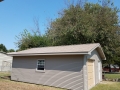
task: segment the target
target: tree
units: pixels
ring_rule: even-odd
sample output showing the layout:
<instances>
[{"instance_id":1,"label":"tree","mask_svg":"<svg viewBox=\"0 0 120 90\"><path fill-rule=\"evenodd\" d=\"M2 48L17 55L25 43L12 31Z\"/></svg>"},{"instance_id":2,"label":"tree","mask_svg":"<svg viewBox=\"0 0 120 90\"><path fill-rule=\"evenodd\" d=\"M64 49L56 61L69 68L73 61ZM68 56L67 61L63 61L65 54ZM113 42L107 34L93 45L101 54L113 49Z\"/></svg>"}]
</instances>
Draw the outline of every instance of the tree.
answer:
<instances>
[{"instance_id":1,"label":"tree","mask_svg":"<svg viewBox=\"0 0 120 90\"><path fill-rule=\"evenodd\" d=\"M78 3L76 5L72 4L66 9L65 8L61 14L60 12L60 17L50 23L50 27L48 27L47 35L48 37L51 41L52 45L63 45L76 44L95 43L100 43L103 48L104 51L107 58L107 62L110 66L111 63L114 63L114 57L118 57L114 54L116 53L116 48L119 47L120 39L119 41L118 36L116 33L119 27L119 21L117 13L120 11L109 1L108 2L104 2L101 6L100 3L95 4L89 3L85 3L84 6L80 6L82 5Z\"/></svg>"},{"instance_id":2,"label":"tree","mask_svg":"<svg viewBox=\"0 0 120 90\"><path fill-rule=\"evenodd\" d=\"M0 0L0 2L1 2L5 0Z\"/></svg>"},{"instance_id":3,"label":"tree","mask_svg":"<svg viewBox=\"0 0 120 90\"><path fill-rule=\"evenodd\" d=\"M120 43L118 48L116 48L116 52L115 63L116 64L119 66L119 70L120 68ZM120 33L116 33L119 35L119 41L120 39ZM118 31L120 31L119 29Z\"/></svg>"},{"instance_id":4,"label":"tree","mask_svg":"<svg viewBox=\"0 0 120 90\"><path fill-rule=\"evenodd\" d=\"M30 48L39 47L43 47L48 45L48 40L47 42L46 36L43 35L43 36L38 33L37 31L32 33L28 32L29 31L25 30L18 36L17 35L17 40L16 44L19 49L18 50L18 51L23 50Z\"/></svg>"},{"instance_id":5,"label":"tree","mask_svg":"<svg viewBox=\"0 0 120 90\"><path fill-rule=\"evenodd\" d=\"M7 48L4 46L6 45L0 44L0 51L5 52L7 52Z\"/></svg>"},{"instance_id":6,"label":"tree","mask_svg":"<svg viewBox=\"0 0 120 90\"><path fill-rule=\"evenodd\" d=\"M6 52L15 52L15 50L14 49L10 49Z\"/></svg>"},{"instance_id":7,"label":"tree","mask_svg":"<svg viewBox=\"0 0 120 90\"><path fill-rule=\"evenodd\" d=\"M31 32L27 32L29 31L25 29L24 31L17 36L16 37L17 40L16 43L15 43L18 48L19 49L15 51L18 51L25 50L25 49L37 47L43 47L51 45L50 44L49 39L47 39L46 35L41 35L39 26L39 22L38 19L34 18L35 29L32 29Z\"/></svg>"}]
</instances>

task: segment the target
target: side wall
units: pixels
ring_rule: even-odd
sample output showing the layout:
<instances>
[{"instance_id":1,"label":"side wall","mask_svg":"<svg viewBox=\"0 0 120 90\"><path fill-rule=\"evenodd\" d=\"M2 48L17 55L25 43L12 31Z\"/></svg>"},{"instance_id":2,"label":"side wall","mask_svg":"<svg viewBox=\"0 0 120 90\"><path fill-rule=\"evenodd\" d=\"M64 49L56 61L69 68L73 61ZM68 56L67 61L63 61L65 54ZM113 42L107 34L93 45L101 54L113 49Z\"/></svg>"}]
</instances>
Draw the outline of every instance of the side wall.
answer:
<instances>
[{"instance_id":1,"label":"side wall","mask_svg":"<svg viewBox=\"0 0 120 90\"><path fill-rule=\"evenodd\" d=\"M12 64L12 60L13 58L12 57L2 53L0 53L0 71L11 71Z\"/></svg>"},{"instance_id":2,"label":"side wall","mask_svg":"<svg viewBox=\"0 0 120 90\"><path fill-rule=\"evenodd\" d=\"M94 62L95 66L94 64L95 68L95 84L97 84L101 81L102 81L102 61L97 51L98 50L94 50L91 54L92 55L88 55L87 58L87 59L91 59L95 60L95 64ZM98 63L100 63L100 81L99 80L98 66Z\"/></svg>"},{"instance_id":3,"label":"side wall","mask_svg":"<svg viewBox=\"0 0 120 90\"><path fill-rule=\"evenodd\" d=\"M75 90L83 90L83 56L76 55L66 56L54 56L50 55L52 56L38 56L20 57L14 57L13 60L13 64L12 68L11 79L14 80L20 81L33 83L46 85L58 87L70 89ZM36 71L37 59L45 59L45 72L40 72Z\"/></svg>"}]
</instances>

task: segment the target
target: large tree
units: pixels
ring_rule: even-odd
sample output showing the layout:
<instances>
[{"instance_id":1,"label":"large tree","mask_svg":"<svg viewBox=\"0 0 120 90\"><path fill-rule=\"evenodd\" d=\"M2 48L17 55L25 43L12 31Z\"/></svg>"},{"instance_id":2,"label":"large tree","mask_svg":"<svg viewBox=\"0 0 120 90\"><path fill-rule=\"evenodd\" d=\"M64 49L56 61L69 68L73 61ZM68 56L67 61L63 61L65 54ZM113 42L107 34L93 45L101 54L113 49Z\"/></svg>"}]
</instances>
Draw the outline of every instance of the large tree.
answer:
<instances>
[{"instance_id":1,"label":"large tree","mask_svg":"<svg viewBox=\"0 0 120 90\"><path fill-rule=\"evenodd\" d=\"M4 46L6 45L0 44L0 51L3 52L7 52L7 48Z\"/></svg>"},{"instance_id":2,"label":"large tree","mask_svg":"<svg viewBox=\"0 0 120 90\"><path fill-rule=\"evenodd\" d=\"M100 43L103 48L104 51L107 58L107 63L109 64L114 63L114 60L113 60L116 55L116 47L119 47L119 42L118 35L116 35L116 31L120 28L118 27L119 23L118 15L119 10L109 1L107 2L102 3L102 5L99 3L95 4L91 3L85 3L84 6L79 3L75 4L77 5L71 4L66 10L65 8L61 14L60 12L60 17L50 23L50 27L48 27L47 37L51 40L52 45L64 45L75 44L94 43Z\"/></svg>"}]
</instances>

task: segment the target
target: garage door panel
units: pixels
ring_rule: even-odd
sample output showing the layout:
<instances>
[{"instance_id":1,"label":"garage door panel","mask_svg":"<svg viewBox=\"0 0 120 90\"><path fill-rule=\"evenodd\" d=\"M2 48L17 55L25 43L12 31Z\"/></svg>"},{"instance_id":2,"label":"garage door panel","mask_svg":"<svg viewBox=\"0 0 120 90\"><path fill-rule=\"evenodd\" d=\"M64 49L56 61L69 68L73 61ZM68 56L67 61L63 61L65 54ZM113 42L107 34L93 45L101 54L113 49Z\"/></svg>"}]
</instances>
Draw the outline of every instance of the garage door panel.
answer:
<instances>
[{"instance_id":1,"label":"garage door panel","mask_svg":"<svg viewBox=\"0 0 120 90\"><path fill-rule=\"evenodd\" d=\"M88 78L88 88L89 88L94 85L94 61L92 60L88 60L87 64L87 68Z\"/></svg>"},{"instance_id":2,"label":"garage door panel","mask_svg":"<svg viewBox=\"0 0 120 90\"><path fill-rule=\"evenodd\" d=\"M94 75L90 74L89 73L88 78L93 78L93 76Z\"/></svg>"},{"instance_id":3,"label":"garage door panel","mask_svg":"<svg viewBox=\"0 0 120 90\"><path fill-rule=\"evenodd\" d=\"M88 62L88 66L92 66L94 64L92 62Z\"/></svg>"},{"instance_id":4,"label":"garage door panel","mask_svg":"<svg viewBox=\"0 0 120 90\"><path fill-rule=\"evenodd\" d=\"M91 86L93 86L93 83L92 85L93 81L88 81L89 88Z\"/></svg>"},{"instance_id":5,"label":"garage door panel","mask_svg":"<svg viewBox=\"0 0 120 90\"><path fill-rule=\"evenodd\" d=\"M93 82L94 81L90 80L88 82L91 86Z\"/></svg>"},{"instance_id":6,"label":"garage door panel","mask_svg":"<svg viewBox=\"0 0 120 90\"><path fill-rule=\"evenodd\" d=\"M93 67L89 67L88 70L89 73L93 72Z\"/></svg>"}]
</instances>

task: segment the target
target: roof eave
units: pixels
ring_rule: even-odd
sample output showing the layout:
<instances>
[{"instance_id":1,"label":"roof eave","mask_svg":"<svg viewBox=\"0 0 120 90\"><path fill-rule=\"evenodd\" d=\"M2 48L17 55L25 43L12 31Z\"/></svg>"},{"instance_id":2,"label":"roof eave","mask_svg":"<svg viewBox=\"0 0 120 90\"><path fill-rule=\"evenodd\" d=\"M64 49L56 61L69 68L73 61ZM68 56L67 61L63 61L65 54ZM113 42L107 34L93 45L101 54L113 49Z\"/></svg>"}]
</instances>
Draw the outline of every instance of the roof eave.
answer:
<instances>
[{"instance_id":1,"label":"roof eave","mask_svg":"<svg viewBox=\"0 0 120 90\"><path fill-rule=\"evenodd\" d=\"M100 54L102 58L100 59L105 60L106 60L106 57L101 46L100 45L97 49Z\"/></svg>"},{"instance_id":2,"label":"roof eave","mask_svg":"<svg viewBox=\"0 0 120 90\"><path fill-rule=\"evenodd\" d=\"M98 49L98 50L101 54L101 58L102 60L106 60L105 54L104 53L100 44L98 42L98 45L97 45L88 52L89 55L91 55L92 51L96 49L97 47Z\"/></svg>"},{"instance_id":3,"label":"roof eave","mask_svg":"<svg viewBox=\"0 0 120 90\"><path fill-rule=\"evenodd\" d=\"M99 42L95 47L91 49L88 53L91 54L92 51L96 49L96 48L100 46Z\"/></svg>"},{"instance_id":4,"label":"roof eave","mask_svg":"<svg viewBox=\"0 0 120 90\"><path fill-rule=\"evenodd\" d=\"M89 53L87 52L81 52L83 53L77 52L70 52L68 53L28 53L24 54L26 53L20 54L7 54L10 56L32 56L45 55L84 55Z\"/></svg>"}]
</instances>

